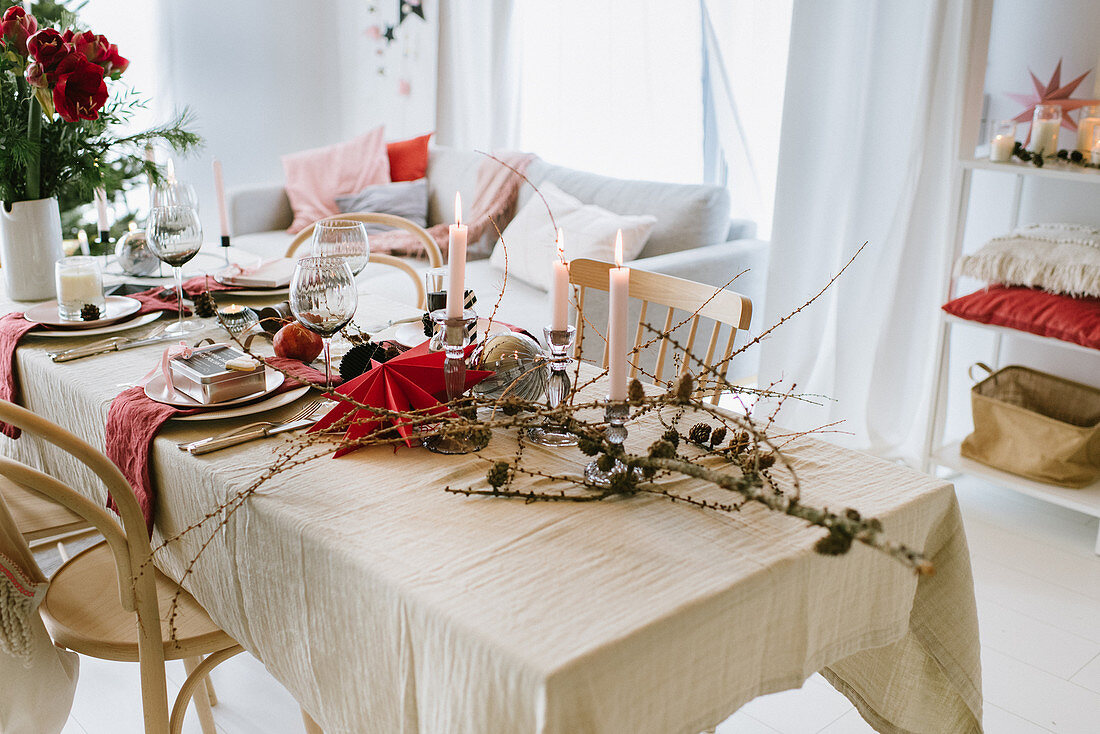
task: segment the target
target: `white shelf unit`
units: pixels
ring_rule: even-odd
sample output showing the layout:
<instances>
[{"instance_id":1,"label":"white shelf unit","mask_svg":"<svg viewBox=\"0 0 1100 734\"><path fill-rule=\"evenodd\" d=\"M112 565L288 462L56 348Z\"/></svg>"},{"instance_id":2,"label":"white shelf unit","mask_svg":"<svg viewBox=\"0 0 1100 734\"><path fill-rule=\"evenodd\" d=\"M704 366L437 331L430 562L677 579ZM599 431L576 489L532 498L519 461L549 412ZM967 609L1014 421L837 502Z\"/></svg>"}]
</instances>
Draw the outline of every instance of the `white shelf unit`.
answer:
<instances>
[{"instance_id":1,"label":"white shelf unit","mask_svg":"<svg viewBox=\"0 0 1100 734\"><path fill-rule=\"evenodd\" d=\"M1018 226L1021 201L1025 180L1058 180L1084 184L1100 184L1100 170L1056 162L1040 167L1021 162L995 163L975 155L980 134L981 113L993 0L980 0L974 4L970 39L965 39L968 65L958 90L958 107L962 112L957 159L952 185L956 207L953 237L947 242L949 249L941 302L946 302L957 296L954 266L961 255L970 200L973 171L986 171L1016 176L1010 207L1011 228ZM951 334L954 327L985 329L995 335L991 365L999 367L1002 340L1006 336L1033 341L1051 348L1087 353L1100 363L1100 351L1061 340L957 318L941 311L937 348L937 365L924 447L923 470L930 471L936 466L984 478L999 486L1086 514L1100 518L1100 481L1081 489L1072 489L1030 480L962 457L959 452L959 442L946 442L944 436L948 404L948 377L951 366ZM1100 535L1099 531L1095 551L1100 556Z\"/></svg>"}]
</instances>

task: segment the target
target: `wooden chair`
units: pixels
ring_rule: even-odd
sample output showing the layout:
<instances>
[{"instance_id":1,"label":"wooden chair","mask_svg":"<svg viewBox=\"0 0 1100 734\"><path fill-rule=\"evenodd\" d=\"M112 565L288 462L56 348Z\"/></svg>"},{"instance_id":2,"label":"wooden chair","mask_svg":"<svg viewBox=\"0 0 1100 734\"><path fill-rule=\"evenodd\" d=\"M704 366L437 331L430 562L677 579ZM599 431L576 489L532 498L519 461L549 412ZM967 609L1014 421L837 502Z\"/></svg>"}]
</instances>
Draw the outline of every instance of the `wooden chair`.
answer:
<instances>
[{"instance_id":1,"label":"wooden chair","mask_svg":"<svg viewBox=\"0 0 1100 734\"><path fill-rule=\"evenodd\" d=\"M204 734L216 734L205 688L200 687L212 667L243 649L211 620L195 599L152 565L152 552L144 518L129 483L106 456L70 432L18 406L0 400L0 419L54 444L84 463L101 479L119 509L120 522L106 510L72 488L42 472L5 457L0 457L0 476L32 491L45 500L59 504L103 534L104 541L84 550L64 563L53 576L39 611L54 643L78 653L102 659L139 662L144 720L147 734L179 733L190 697L194 693ZM189 673L170 716L164 668L166 660L183 659ZM176 638L171 640L166 608L179 591L175 620ZM110 592L117 586L118 598Z\"/></svg>"},{"instance_id":2,"label":"wooden chair","mask_svg":"<svg viewBox=\"0 0 1100 734\"><path fill-rule=\"evenodd\" d=\"M419 238L424 247L431 268L440 267L444 262L438 245L429 232L418 224L397 215L363 212L365 213L347 213L324 218L317 221L352 220L367 223L380 224L410 231ZM417 306L421 309L426 308L426 295L422 275L405 260L388 254L371 252L370 263L388 265L404 272L412 279L417 295ZM316 221L299 232L288 247L285 256L290 258L303 242L307 241L312 236Z\"/></svg>"},{"instance_id":3,"label":"wooden chair","mask_svg":"<svg viewBox=\"0 0 1100 734\"><path fill-rule=\"evenodd\" d=\"M95 531L91 525L81 517L63 506L42 498L39 494L0 476L0 500L6 505L14 520L16 528L30 546L47 539Z\"/></svg>"},{"instance_id":4,"label":"wooden chair","mask_svg":"<svg viewBox=\"0 0 1100 734\"><path fill-rule=\"evenodd\" d=\"M659 338L644 327L647 323L667 334L686 319L687 336L678 340L687 353L693 353L700 322L705 319L714 321L703 362L708 365L714 365L723 326L728 333L720 359L728 364L737 331L748 329L753 308L750 299L733 291L720 289L681 278L630 268L629 297L640 300L640 311L635 327L634 348L652 341L656 344L656 356L652 373L647 376L657 383L672 382L663 378L667 364L680 360L676 376L689 370L700 379L698 394L711 393L709 401L716 405L723 389L713 378L707 379L685 354L676 355L670 338ZM577 289L577 307L575 356L580 359L587 325L583 317L586 292L589 288L605 292L609 291L609 271L614 264L588 259L574 259L569 263L570 281ZM639 376L643 348L631 358L630 378ZM664 308L662 323L647 321L650 316L662 316L651 305ZM597 335L604 342L603 367L608 363L606 335ZM674 317L674 311L684 312L680 318Z\"/></svg>"}]
</instances>

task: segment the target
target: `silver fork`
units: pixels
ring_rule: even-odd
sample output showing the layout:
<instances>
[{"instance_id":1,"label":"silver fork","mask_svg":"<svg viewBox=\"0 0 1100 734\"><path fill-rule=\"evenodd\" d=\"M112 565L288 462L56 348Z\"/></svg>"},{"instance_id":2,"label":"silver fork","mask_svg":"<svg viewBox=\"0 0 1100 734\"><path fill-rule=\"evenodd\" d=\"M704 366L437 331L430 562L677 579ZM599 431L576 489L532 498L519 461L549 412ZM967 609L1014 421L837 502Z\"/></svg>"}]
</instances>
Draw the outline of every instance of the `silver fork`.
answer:
<instances>
[{"instance_id":1,"label":"silver fork","mask_svg":"<svg viewBox=\"0 0 1100 734\"><path fill-rule=\"evenodd\" d=\"M205 438L194 441L178 443L177 447L182 451L188 451L201 445L224 438L260 428L273 426L279 423L290 423L305 419L316 411L328 401L319 399L308 402L298 411L286 419L278 421L262 421L249 424Z\"/></svg>"}]
</instances>

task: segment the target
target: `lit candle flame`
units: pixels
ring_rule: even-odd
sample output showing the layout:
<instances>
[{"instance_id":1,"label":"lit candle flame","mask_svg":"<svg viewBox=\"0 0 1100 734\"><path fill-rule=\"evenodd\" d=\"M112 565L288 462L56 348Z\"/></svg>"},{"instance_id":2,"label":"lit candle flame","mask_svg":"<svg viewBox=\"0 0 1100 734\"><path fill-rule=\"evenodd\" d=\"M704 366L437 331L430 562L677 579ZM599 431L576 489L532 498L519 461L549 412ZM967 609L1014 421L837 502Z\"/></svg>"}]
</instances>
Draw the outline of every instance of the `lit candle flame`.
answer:
<instances>
[{"instance_id":1,"label":"lit candle flame","mask_svg":"<svg viewBox=\"0 0 1100 734\"><path fill-rule=\"evenodd\" d=\"M130 232L133 232L137 230L136 224L132 219L129 223L128 228Z\"/></svg>"},{"instance_id":2,"label":"lit candle flame","mask_svg":"<svg viewBox=\"0 0 1100 734\"><path fill-rule=\"evenodd\" d=\"M166 170L166 178L168 183L175 183L176 180L173 159L169 158L167 161L165 168Z\"/></svg>"},{"instance_id":3,"label":"lit candle flame","mask_svg":"<svg viewBox=\"0 0 1100 734\"><path fill-rule=\"evenodd\" d=\"M86 245L88 242L88 237L84 229L79 229L77 232L77 239L82 245Z\"/></svg>"},{"instance_id":4,"label":"lit candle flame","mask_svg":"<svg viewBox=\"0 0 1100 734\"><path fill-rule=\"evenodd\" d=\"M456 191L455 202L455 221L456 225L462 225L462 219L461 214L462 214L460 193Z\"/></svg>"},{"instance_id":5,"label":"lit candle flame","mask_svg":"<svg viewBox=\"0 0 1100 734\"><path fill-rule=\"evenodd\" d=\"M623 265L623 251L622 232L620 228L617 232L615 246L615 258L616 266L621 268Z\"/></svg>"},{"instance_id":6,"label":"lit candle flame","mask_svg":"<svg viewBox=\"0 0 1100 734\"><path fill-rule=\"evenodd\" d=\"M559 259L563 262L565 262L564 251L564 236L563 229L559 227L557 233L557 250Z\"/></svg>"}]
</instances>

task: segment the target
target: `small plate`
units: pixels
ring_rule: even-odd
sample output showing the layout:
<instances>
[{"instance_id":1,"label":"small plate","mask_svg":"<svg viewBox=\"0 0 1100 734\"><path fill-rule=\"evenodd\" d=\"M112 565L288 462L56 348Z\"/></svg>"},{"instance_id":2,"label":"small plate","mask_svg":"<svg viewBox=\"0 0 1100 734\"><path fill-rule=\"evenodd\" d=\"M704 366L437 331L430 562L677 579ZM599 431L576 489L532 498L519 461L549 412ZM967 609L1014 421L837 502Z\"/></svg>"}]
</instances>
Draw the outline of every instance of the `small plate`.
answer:
<instances>
[{"instance_id":1,"label":"small plate","mask_svg":"<svg viewBox=\"0 0 1100 734\"><path fill-rule=\"evenodd\" d=\"M289 287L280 287L282 288L260 289L232 289L220 291L212 291L211 293L216 296L220 294L224 294L228 296L253 297L270 297L289 296Z\"/></svg>"},{"instance_id":2,"label":"small plate","mask_svg":"<svg viewBox=\"0 0 1100 734\"><path fill-rule=\"evenodd\" d=\"M141 302L135 299L123 296L107 296L105 300L105 314L100 318L93 321L69 321L61 319L58 313L58 302L55 300L42 303L27 309L24 314L25 320L53 329L68 331L83 331L102 327L117 323L136 314L141 308Z\"/></svg>"},{"instance_id":3,"label":"small plate","mask_svg":"<svg viewBox=\"0 0 1100 734\"><path fill-rule=\"evenodd\" d=\"M424 342L427 338L424 334L423 326L421 322L401 324L394 329L392 339L402 346L411 348L419 345ZM492 327L489 331L490 336L511 333L510 329L499 322L493 322ZM483 334L488 322L487 318L478 318L478 334ZM380 336L385 330L374 336L378 338L385 338Z\"/></svg>"},{"instance_id":4,"label":"small plate","mask_svg":"<svg viewBox=\"0 0 1100 734\"><path fill-rule=\"evenodd\" d=\"M219 410L215 410L183 416L177 416L172 420L181 421L204 421L225 419L245 416L268 411L291 404L306 394L310 390L309 386L302 386L253 403Z\"/></svg>"},{"instance_id":5,"label":"small plate","mask_svg":"<svg viewBox=\"0 0 1100 734\"><path fill-rule=\"evenodd\" d=\"M255 400L271 393L281 385L285 376L280 372L269 367L265 367L265 386L263 390L235 399L214 404L204 404L174 389L170 391L165 381L163 374L156 374L145 386L144 391L147 397L157 402L181 408L211 408L237 405Z\"/></svg>"},{"instance_id":6,"label":"small plate","mask_svg":"<svg viewBox=\"0 0 1100 734\"><path fill-rule=\"evenodd\" d=\"M140 315L130 320L99 328L74 331L70 330L48 329L35 329L27 332L27 336L32 337L65 338L70 339L80 337L110 334L135 328L149 324L160 318L166 312L160 310Z\"/></svg>"}]
</instances>

